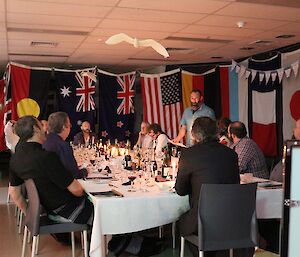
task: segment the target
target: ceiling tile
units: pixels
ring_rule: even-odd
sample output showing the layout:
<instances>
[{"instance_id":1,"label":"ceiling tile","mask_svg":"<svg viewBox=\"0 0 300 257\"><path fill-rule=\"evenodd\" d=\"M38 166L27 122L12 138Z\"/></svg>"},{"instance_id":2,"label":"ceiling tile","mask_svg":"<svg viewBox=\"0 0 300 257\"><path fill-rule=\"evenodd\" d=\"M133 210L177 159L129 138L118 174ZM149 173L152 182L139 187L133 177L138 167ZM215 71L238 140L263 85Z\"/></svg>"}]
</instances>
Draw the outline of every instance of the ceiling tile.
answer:
<instances>
[{"instance_id":1,"label":"ceiling tile","mask_svg":"<svg viewBox=\"0 0 300 257\"><path fill-rule=\"evenodd\" d=\"M75 27L92 27L92 28L96 26L100 20L100 19L96 18L74 17L69 17L53 15L47 15L31 14L9 13L8 12L7 17L8 27L12 23L30 24L41 25L48 25L63 26L61 25L68 27L66 26Z\"/></svg>"},{"instance_id":2,"label":"ceiling tile","mask_svg":"<svg viewBox=\"0 0 300 257\"><path fill-rule=\"evenodd\" d=\"M10 32L9 30L8 34L8 38L9 40L14 39L24 40L39 41L44 41L63 42L82 42L85 37L84 36L76 35L67 35L55 34L35 33L30 33L14 32Z\"/></svg>"},{"instance_id":3,"label":"ceiling tile","mask_svg":"<svg viewBox=\"0 0 300 257\"><path fill-rule=\"evenodd\" d=\"M93 6L115 6L118 2L120 0L83 0L85 1L79 0L34 0L32 1L39 2L57 3L68 4L73 5L73 4ZM20 1L24 1L28 2L28 0L22 0Z\"/></svg>"},{"instance_id":4,"label":"ceiling tile","mask_svg":"<svg viewBox=\"0 0 300 257\"><path fill-rule=\"evenodd\" d=\"M147 31L137 30L122 29L118 29L96 28L89 34L94 37L96 41L99 38L105 41L106 40L111 36L120 33L120 32L125 33L130 36L134 37L147 39L148 38L157 39L155 40L163 39L171 35L173 33L169 32ZM86 39L89 40L94 40L94 39L89 39L90 37Z\"/></svg>"},{"instance_id":5,"label":"ceiling tile","mask_svg":"<svg viewBox=\"0 0 300 257\"><path fill-rule=\"evenodd\" d=\"M0 13L5 11L5 0L0 0Z\"/></svg>"},{"instance_id":6,"label":"ceiling tile","mask_svg":"<svg viewBox=\"0 0 300 257\"><path fill-rule=\"evenodd\" d=\"M11 39L7 41L10 46L23 47L29 47L31 44L32 40L15 39ZM68 48L73 49L77 48L80 44L77 42L71 41L65 42L67 41L62 42L54 41L54 43L58 43L57 47L55 48ZM46 40L42 40L41 42L47 42Z\"/></svg>"},{"instance_id":7,"label":"ceiling tile","mask_svg":"<svg viewBox=\"0 0 300 257\"><path fill-rule=\"evenodd\" d=\"M288 23L284 24L286 25L280 26L274 29L274 31L278 31L283 33L281 34L287 34L291 33L300 34L300 22L292 22Z\"/></svg>"},{"instance_id":8,"label":"ceiling tile","mask_svg":"<svg viewBox=\"0 0 300 257\"><path fill-rule=\"evenodd\" d=\"M276 20L291 21L295 21L300 18L300 14L299 9L279 6L274 6L259 4L237 3L232 3L224 8L216 12L215 14L220 15L236 16L243 17L248 17L264 19L272 19L276 18Z\"/></svg>"},{"instance_id":9,"label":"ceiling tile","mask_svg":"<svg viewBox=\"0 0 300 257\"><path fill-rule=\"evenodd\" d=\"M224 27L237 28L237 23L238 21L242 21L246 22L244 28L249 29L247 28L252 29L263 28L263 30L272 29L285 24L287 23L284 21L273 20L267 19L256 19L244 17L236 17L217 15L208 15L208 16L200 20L200 21L196 23L200 25L213 26L219 26Z\"/></svg>"},{"instance_id":10,"label":"ceiling tile","mask_svg":"<svg viewBox=\"0 0 300 257\"><path fill-rule=\"evenodd\" d=\"M64 34L62 33L69 34L77 34L81 32L81 34L88 34L91 30L92 32L92 28L88 27L68 26L60 25L54 26L56 25L41 25L33 24L15 23L9 23L8 28L13 30L16 29L26 29L30 31L31 30L34 34L35 32L34 30L44 31L42 30L50 30L59 31L59 34ZM77 33L72 33L72 32L76 32Z\"/></svg>"},{"instance_id":11,"label":"ceiling tile","mask_svg":"<svg viewBox=\"0 0 300 257\"><path fill-rule=\"evenodd\" d=\"M149 1L131 0L121 0L118 6L123 7L128 7L140 9L164 10L169 10L173 11L199 13L209 13L214 12L229 4L225 1L215 1L207 0L203 1L195 0L189 0L188 2L184 2L181 0L153 0Z\"/></svg>"},{"instance_id":12,"label":"ceiling tile","mask_svg":"<svg viewBox=\"0 0 300 257\"><path fill-rule=\"evenodd\" d=\"M10 61L21 62L25 61L28 62L34 62L51 63L61 63L66 61L66 57L58 57L40 56L27 56L13 55L9 55L9 59Z\"/></svg>"},{"instance_id":13,"label":"ceiling tile","mask_svg":"<svg viewBox=\"0 0 300 257\"><path fill-rule=\"evenodd\" d=\"M180 23L192 23L206 16L206 14L192 13L165 11L150 10L134 8L114 8L112 11L106 18L113 19L127 20L146 21L151 21L170 22L177 23L180 19Z\"/></svg>"},{"instance_id":14,"label":"ceiling tile","mask_svg":"<svg viewBox=\"0 0 300 257\"><path fill-rule=\"evenodd\" d=\"M39 47L41 48L35 47L29 47L31 46L26 47L10 46L8 47L9 51L7 52L12 53L17 53L36 54L43 54L48 55L48 54L53 55L57 54L60 55L70 55L74 50L75 49L61 48L45 48Z\"/></svg>"},{"instance_id":15,"label":"ceiling tile","mask_svg":"<svg viewBox=\"0 0 300 257\"><path fill-rule=\"evenodd\" d=\"M59 15L81 17L94 17L98 18L103 17L111 10L111 7L93 6L70 4L72 5L61 3L53 3L25 1L15 0L8 0L7 3L7 9L9 13L19 13L36 14L55 15Z\"/></svg>"},{"instance_id":16,"label":"ceiling tile","mask_svg":"<svg viewBox=\"0 0 300 257\"><path fill-rule=\"evenodd\" d=\"M154 31L171 32L175 32L185 27L187 25L183 24L167 23L154 22L150 22L140 21L141 22L133 21L127 21L125 22L122 20L105 19L100 23L99 28L106 28L119 29L121 33L123 29L137 30L148 31Z\"/></svg>"},{"instance_id":17,"label":"ceiling tile","mask_svg":"<svg viewBox=\"0 0 300 257\"><path fill-rule=\"evenodd\" d=\"M250 29L242 29L234 27L232 28L223 27L211 26L195 25L191 25L179 31L182 33L190 33L212 35L223 35L225 40L227 35L232 36L239 35L237 36L244 37L248 37L256 34L262 31L263 30L257 29L258 30Z\"/></svg>"}]
</instances>

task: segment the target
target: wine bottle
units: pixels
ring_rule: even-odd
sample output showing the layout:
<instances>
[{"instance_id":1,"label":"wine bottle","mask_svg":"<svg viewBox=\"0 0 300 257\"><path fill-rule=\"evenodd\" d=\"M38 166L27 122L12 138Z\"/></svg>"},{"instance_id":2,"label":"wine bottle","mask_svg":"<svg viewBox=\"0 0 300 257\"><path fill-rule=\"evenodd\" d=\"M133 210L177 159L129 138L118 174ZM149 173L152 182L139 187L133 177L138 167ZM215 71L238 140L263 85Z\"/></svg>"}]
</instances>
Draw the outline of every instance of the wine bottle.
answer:
<instances>
[{"instance_id":1,"label":"wine bottle","mask_svg":"<svg viewBox=\"0 0 300 257\"><path fill-rule=\"evenodd\" d=\"M167 178L169 176L170 170L170 161L169 154L166 152L165 152L163 160L162 169L162 176L163 178Z\"/></svg>"}]
</instances>

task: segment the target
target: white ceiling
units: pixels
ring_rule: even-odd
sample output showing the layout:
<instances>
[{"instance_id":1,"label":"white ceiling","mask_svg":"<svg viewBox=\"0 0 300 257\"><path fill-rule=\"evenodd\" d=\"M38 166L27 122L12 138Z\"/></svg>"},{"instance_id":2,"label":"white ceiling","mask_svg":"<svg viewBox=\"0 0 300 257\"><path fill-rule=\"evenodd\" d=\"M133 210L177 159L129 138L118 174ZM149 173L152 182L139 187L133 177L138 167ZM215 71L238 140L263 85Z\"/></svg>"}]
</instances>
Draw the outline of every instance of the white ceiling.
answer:
<instances>
[{"instance_id":1,"label":"white ceiling","mask_svg":"<svg viewBox=\"0 0 300 257\"><path fill-rule=\"evenodd\" d=\"M135 69L140 69L159 65L224 61L245 57L295 43L300 42L300 0L165 0L0 0L0 69L10 61L39 66L47 66L72 67L97 65L101 68L113 71L125 71ZM150 48L136 48L124 42L118 45L108 45L104 43L107 38L121 32L140 39L154 38L168 48L188 48L188 50L170 51L170 58L165 59ZM58 43L56 47L31 47L31 41ZM275 37L283 34L294 34L295 38L279 39ZM257 40L267 40L272 42L267 45L252 44ZM238 28L237 21L245 21L245 28ZM239 50L243 47L255 47L251 50ZM168 39L168 37L180 37L180 39ZM215 56L223 57L220 59L211 59ZM209 42L211 39L217 42Z\"/></svg>"}]
</instances>

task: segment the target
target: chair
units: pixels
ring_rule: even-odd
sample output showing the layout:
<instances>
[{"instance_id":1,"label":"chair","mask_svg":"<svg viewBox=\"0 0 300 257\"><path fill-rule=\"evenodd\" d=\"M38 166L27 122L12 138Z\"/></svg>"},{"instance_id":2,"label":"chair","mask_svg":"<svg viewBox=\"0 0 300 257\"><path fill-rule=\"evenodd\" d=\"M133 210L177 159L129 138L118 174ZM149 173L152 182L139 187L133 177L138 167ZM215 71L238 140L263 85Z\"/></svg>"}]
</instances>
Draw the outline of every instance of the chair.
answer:
<instances>
[{"instance_id":1,"label":"chair","mask_svg":"<svg viewBox=\"0 0 300 257\"><path fill-rule=\"evenodd\" d=\"M26 212L25 221L25 225L23 241L22 252L22 257L24 257L26 248L27 235L28 229L33 237L31 257L33 257L37 254L38 250L38 241L39 235L45 234L58 233L64 233L71 232L72 248L72 257L75 257L75 243L74 232L79 231L83 231L84 235L84 256L88 257L87 246L87 232L88 226L84 224L77 224L69 222L67 223L61 223L55 222L49 219L46 214L42 212L43 208L40 203L38 192L34 182L31 178L25 181L25 185L27 192L28 199L29 203Z\"/></svg>"},{"instance_id":2,"label":"chair","mask_svg":"<svg viewBox=\"0 0 300 257\"><path fill-rule=\"evenodd\" d=\"M181 237L181 246L180 257L184 257L184 242L187 240L198 247L200 257L204 257L204 251L213 251L230 249L230 256L233 257L233 249L242 248L254 247L258 245L258 239L256 213L256 192L257 186L256 182L251 184L203 184L200 193L198 215L198 236L196 235Z\"/></svg>"}]
</instances>

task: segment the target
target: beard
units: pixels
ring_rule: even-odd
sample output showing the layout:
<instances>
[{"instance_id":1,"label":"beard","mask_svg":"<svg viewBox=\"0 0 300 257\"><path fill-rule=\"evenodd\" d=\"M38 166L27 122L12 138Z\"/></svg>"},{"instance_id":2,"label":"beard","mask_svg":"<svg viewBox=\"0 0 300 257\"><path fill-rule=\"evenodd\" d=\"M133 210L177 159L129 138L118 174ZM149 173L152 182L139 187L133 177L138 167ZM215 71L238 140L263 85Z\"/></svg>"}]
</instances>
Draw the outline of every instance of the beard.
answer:
<instances>
[{"instance_id":1,"label":"beard","mask_svg":"<svg viewBox=\"0 0 300 257\"><path fill-rule=\"evenodd\" d=\"M88 129L83 129L82 131L86 133L90 133L90 130Z\"/></svg>"},{"instance_id":2,"label":"beard","mask_svg":"<svg viewBox=\"0 0 300 257\"><path fill-rule=\"evenodd\" d=\"M198 102L191 102L191 106L197 108L201 107L200 106L200 103Z\"/></svg>"}]
</instances>

